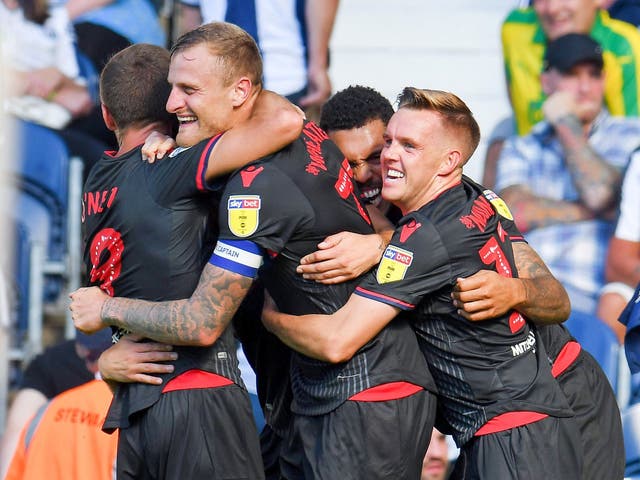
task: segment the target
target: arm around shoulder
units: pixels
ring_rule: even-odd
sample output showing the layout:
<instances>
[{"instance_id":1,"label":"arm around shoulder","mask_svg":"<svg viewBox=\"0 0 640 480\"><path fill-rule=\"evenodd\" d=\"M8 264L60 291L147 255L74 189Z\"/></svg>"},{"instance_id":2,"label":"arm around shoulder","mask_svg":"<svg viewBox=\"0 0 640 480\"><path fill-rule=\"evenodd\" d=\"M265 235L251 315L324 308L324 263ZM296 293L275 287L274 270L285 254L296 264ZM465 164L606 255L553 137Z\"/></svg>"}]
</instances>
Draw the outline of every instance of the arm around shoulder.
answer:
<instances>
[{"instance_id":1,"label":"arm around shoulder","mask_svg":"<svg viewBox=\"0 0 640 480\"><path fill-rule=\"evenodd\" d=\"M210 153L205 179L210 180L218 176L229 173L245 165L277 151L294 141L302 131L304 116L303 112L297 107L284 98L270 91L260 91L250 117L223 134Z\"/></svg>"}]
</instances>

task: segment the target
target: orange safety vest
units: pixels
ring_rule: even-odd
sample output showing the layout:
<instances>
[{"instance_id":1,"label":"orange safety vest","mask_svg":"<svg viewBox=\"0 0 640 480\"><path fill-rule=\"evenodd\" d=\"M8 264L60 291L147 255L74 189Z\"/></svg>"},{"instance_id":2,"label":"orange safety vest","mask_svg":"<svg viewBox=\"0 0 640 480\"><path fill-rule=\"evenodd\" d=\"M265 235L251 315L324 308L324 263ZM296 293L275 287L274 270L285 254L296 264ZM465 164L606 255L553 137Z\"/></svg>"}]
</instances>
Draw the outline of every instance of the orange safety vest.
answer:
<instances>
[{"instance_id":1,"label":"orange safety vest","mask_svg":"<svg viewBox=\"0 0 640 480\"><path fill-rule=\"evenodd\" d=\"M5 480L113 480L117 447L117 433L110 435L102 432L101 428L113 395L103 380L94 380L85 384L61 393L40 409L36 415L23 429L20 439Z\"/></svg>"}]
</instances>

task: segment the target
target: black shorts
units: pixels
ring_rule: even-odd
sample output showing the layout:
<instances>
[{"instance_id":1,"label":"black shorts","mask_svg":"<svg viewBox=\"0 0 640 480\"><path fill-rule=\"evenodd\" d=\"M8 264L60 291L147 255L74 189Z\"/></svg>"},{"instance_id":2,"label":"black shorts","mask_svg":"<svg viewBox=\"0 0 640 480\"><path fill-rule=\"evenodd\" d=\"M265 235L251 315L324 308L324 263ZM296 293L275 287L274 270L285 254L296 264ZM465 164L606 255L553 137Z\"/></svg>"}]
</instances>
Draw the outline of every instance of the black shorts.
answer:
<instances>
[{"instance_id":1,"label":"black shorts","mask_svg":"<svg viewBox=\"0 0 640 480\"><path fill-rule=\"evenodd\" d=\"M462 447L449 480L473 479L478 480L495 480L499 479L520 480L581 480L583 459L579 429L574 417L566 418L548 417L539 421L500 432L474 437Z\"/></svg>"},{"instance_id":2,"label":"black shorts","mask_svg":"<svg viewBox=\"0 0 640 480\"><path fill-rule=\"evenodd\" d=\"M158 402L133 417L130 427L119 431L117 462L117 480L171 480L264 479L264 472L257 433L247 392L235 384L222 387L171 391L163 394Z\"/></svg>"},{"instance_id":3,"label":"black shorts","mask_svg":"<svg viewBox=\"0 0 640 480\"><path fill-rule=\"evenodd\" d=\"M620 413L613 390L606 376L595 359L583 349L573 364L557 378L560 385L571 407L574 411L582 439L584 456L583 479L588 480L600 480L604 479L619 480L624 477L625 463L625 453Z\"/></svg>"},{"instance_id":4,"label":"black shorts","mask_svg":"<svg viewBox=\"0 0 640 480\"><path fill-rule=\"evenodd\" d=\"M436 397L425 389L412 395L396 400L372 402L348 401L330 413L319 416L295 415L294 420L294 435L303 443L303 467L305 478L317 480L416 480L420 478L423 459L429 443L435 415Z\"/></svg>"},{"instance_id":5,"label":"black shorts","mask_svg":"<svg viewBox=\"0 0 640 480\"><path fill-rule=\"evenodd\" d=\"M302 453L301 444L299 440L291 435L284 438L277 434L267 423L260 434L260 443L265 471L266 480L306 480L302 471Z\"/></svg>"}]
</instances>

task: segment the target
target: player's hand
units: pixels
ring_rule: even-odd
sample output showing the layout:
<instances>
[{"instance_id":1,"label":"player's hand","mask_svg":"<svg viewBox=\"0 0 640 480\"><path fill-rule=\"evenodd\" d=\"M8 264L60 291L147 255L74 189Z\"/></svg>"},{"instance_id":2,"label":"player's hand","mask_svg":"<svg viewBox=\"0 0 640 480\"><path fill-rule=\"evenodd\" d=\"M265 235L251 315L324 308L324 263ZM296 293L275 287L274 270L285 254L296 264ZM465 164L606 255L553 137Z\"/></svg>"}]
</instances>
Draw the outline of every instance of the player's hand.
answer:
<instances>
[{"instance_id":1,"label":"player's hand","mask_svg":"<svg viewBox=\"0 0 640 480\"><path fill-rule=\"evenodd\" d=\"M262 321L266 329L273 333L274 332L274 328L277 324L278 317L280 313L277 306L275 302L266 290L264 292L264 298L262 314Z\"/></svg>"},{"instance_id":2,"label":"player's hand","mask_svg":"<svg viewBox=\"0 0 640 480\"><path fill-rule=\"evenodd\" d=\"M378 263L384 250L385 244L381 237L377 234L363 235L350 232L340 232L327 238L318 245L319 250L302 258L296 272L303 275L303 278L325 284L336 284L356 278Z\"/></svg>"},{"instance_id":3,"label":"player's hand","mask_svg":"<svg viewBox=\"0 0 640 480\"><path fill-rule=\"evenodd\" d=\"M90 334L109 326L101 320L101 312L104 302L110 297L98 287L89 287L79 289L69 295L71 302L69 308L72 314L72 319L76 328L85 333Z\"/></svg>"},{"instance_id":4,"label":"player's hand","mask_svg":"<svg viewBox=\"0 0 640 480\"><path fill-rule=\"evenodd\" d=\"M105 380L125 383L138 382L158 385L162 383L162 378L153 375L173 372L174 365L159 362L175 361L178 357L177 353L172 351L173 346L154 342L141 342L143 337L136 335L126 335L118 342L104 352L100 356L98 364L101 375Z\"/></svg>"},{"instance_id":5,"label":"player's hand","mask_svg":"<svg viewBox=\"0 0 640 480\"><path fill-rule=\"evenodd\" d=\"M163 158L166 154L171 152L177 145L174 139L157 131L153 131L146 139L141 151L143 160L152 163Z\"/></svg>"},{"instance_id":6,"label":"player's hand","mask_svg":"<svg viewBox=\"0 0 640 480\"><path fill-rule=\"evenodd\" d=\"M562 119L572 115L575 116L577 111L577 104L575 99L575 95L567 91L559 91L550 95L545 101L542 106L542 109L545 119L554 126Z\"/></svg>"},{"instance_id":7,"label":"player's hand","mask_svg":"<svg viewBox=\"0 0 640 480\"><path fill-rule=\"evenodd\" d=\"M467 278L458 278L452 294L453 304L458 309L458 313L465 318L472 321L479 321L491 319L501 315L512 309L515 305L511 282L515 279L500 276L496 271L482 270Z\"/></svg>"}]
</instances>

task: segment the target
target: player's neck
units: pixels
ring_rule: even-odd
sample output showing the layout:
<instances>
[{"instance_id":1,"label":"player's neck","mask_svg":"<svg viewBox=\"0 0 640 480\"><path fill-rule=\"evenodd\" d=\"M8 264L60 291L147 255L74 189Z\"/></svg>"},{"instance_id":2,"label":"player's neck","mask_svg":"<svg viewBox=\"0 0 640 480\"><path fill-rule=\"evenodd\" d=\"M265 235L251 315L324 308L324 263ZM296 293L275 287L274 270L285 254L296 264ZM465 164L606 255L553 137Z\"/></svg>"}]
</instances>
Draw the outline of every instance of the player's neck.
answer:
<instances>
[{"instance_id":1,"label":"player's neck","mask_svg":"<svg viewBox=\"0 0 640 480\"><path fill-rule=\"evenodd\" d=\"M167 135L170 135L169 126L161 122L156 122L142 127L132 127L123 131L116 132L119 148L116 156L119 156L143 144L148 136L154 131Z\"/></svg>"}]
</instances>

